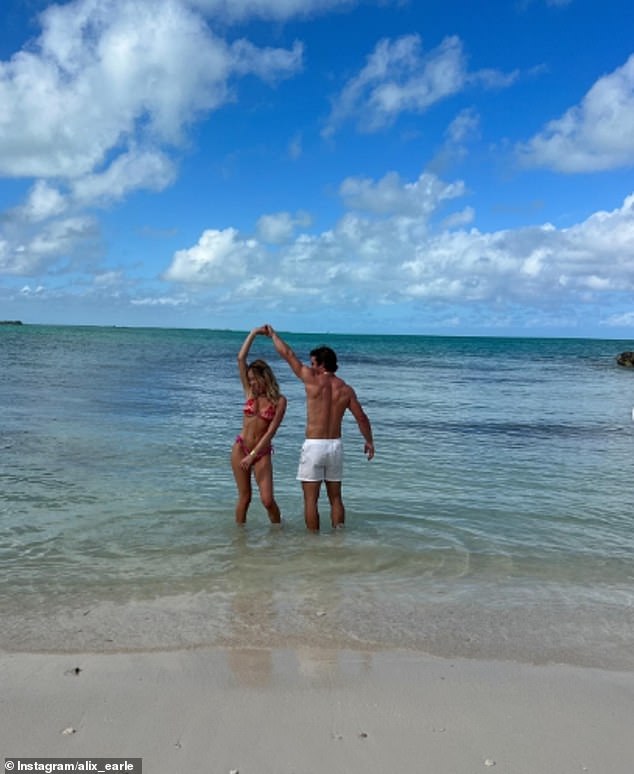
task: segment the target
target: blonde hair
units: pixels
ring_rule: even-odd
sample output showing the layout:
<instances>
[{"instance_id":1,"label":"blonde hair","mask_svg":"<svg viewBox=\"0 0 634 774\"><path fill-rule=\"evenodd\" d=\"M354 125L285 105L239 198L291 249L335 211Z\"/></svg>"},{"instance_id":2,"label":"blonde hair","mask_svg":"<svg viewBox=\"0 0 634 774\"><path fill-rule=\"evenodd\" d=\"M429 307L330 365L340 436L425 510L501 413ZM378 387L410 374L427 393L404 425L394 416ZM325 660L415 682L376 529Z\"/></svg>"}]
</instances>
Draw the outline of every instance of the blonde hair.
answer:
<instances>
[{"instance_id":1,"label":"blonde hair","mask_svg":"<svg viewBox=\"0 0 634 774\"><path fill-rule=\"evenodd\" d=\"M279 385L275 376L270 366L264 360L258 359L247 366L247 371L253 371L254 375L264 383L266 396L271 403L276 404L281 396Z\"/></svg>"}]
</instances>

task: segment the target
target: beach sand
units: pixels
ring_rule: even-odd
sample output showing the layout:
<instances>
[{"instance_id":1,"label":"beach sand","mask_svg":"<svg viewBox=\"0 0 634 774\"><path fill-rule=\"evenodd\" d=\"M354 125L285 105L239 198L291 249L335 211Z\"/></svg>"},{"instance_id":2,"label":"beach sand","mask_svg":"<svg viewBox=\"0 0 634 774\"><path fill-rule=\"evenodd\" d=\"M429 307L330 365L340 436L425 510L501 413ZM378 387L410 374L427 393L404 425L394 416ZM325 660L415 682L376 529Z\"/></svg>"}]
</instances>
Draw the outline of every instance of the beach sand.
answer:
<instances>
[{"instance_id":1,"label":"beach sand","mask_svg":"<svg viewBox=\"0 0 634 774\"><path fill-rule=\"evenodd\" d=\"M0 655L0 747L3 757L142 758L144 774L230 774L394 774L398 772L423 772L427 774L581 774L632 774L634 770L634 674L561 665L536 666L516 663L434 658L418 653L398 651L361 652L300 648L289 650L206 650L105 654L44 654L4 653Z\"/></svg>"}]
</instances>

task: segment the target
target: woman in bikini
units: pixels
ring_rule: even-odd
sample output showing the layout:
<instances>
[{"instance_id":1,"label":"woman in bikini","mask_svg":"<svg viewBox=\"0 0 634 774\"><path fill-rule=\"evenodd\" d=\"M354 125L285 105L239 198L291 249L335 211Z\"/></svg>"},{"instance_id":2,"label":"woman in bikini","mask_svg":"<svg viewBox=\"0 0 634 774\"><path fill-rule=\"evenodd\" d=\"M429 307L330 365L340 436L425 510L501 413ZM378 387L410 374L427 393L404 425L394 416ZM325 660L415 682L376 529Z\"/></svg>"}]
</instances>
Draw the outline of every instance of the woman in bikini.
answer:
<instances>
[{"instance_id":1,"label":"woman in bikini","mask_svg":"<svg viewBox=\"0 0 634 774\"><path fill-rule=\"evenodd\" d=\"M269 365L264 360L256 360L247 365L247 358L252 342L258 334L266 335L264 326L252 330L247 336L237 356L240 377L245 393L242 431L236 438L231 455L231 461L238 492L235 516L237 524L244 524L252 497L251 474L253 469L262 502L268 513L271 522L277 524L281 523L281 513L273 493L272 440L285 414L287 403L286 399L280 392L278 383Z\"/></svg>"}]
</instances>

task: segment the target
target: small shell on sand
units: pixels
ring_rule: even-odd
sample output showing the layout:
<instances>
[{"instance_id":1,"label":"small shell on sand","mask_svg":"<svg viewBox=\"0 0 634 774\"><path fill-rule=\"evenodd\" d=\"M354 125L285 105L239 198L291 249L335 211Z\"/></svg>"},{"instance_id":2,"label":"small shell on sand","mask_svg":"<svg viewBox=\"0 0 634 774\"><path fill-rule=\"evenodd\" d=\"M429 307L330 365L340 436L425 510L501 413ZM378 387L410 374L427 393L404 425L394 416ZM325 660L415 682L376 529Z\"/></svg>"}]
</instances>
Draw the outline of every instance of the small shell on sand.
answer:
<instances>
[{"instance_id":1,"label":"small shell on sand","mask_svg":"<svg viewBox=\"0 0 634 774\"><path fill-rule=\"evenodd\" d=\"M76 729L72 727L66 727L61 733L64 735L71 735L76 733Z\"/></svg>"},{"instance_id":2,"label":"small shell on sand","mask_svg":"<svg viewBox=\"0 0 634 774\"><path fill-rule=\"evenodd\" d=\"M496 762L492 759L488 758L484 761L484 765L488 767L492 767L496 765Z\"/></svg>"}]
</instances>

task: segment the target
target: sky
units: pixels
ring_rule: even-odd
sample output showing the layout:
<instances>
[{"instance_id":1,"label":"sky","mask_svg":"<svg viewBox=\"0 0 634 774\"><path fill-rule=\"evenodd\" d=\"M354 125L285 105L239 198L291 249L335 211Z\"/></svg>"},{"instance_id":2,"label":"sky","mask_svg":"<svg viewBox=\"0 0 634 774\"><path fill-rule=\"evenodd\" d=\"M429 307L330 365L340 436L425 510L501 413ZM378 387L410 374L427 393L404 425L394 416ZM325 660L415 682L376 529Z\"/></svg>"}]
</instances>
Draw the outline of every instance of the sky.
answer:
<instances>
[{"instance_id":1,"label":"sky","mask_svg":"<svg viewBox=\"0 0 634 774\"><path fill-rule=\"evenodd\" d=\"M385 334L551 336L634 339L634 8L630 0L75 0L53 4L39 0L2 0L0 30L0 319L40 324L148 326L245 330L267 322L282 331Z\"/></svg>"}]
</instances>

